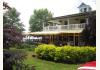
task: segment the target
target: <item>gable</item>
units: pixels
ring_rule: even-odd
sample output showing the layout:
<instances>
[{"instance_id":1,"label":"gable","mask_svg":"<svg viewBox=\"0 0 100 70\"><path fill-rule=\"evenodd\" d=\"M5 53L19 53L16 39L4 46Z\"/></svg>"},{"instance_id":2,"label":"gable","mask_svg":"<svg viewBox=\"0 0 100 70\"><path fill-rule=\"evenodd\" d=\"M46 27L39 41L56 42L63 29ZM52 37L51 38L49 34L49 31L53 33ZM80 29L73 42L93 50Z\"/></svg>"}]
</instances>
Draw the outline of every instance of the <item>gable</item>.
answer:
<instances>
[{"instance_id":1,"label":"gable","mask_svg":"<svg viewBox=\"0 0 100 70\"><path fill-rule=\"evenodd\" d=\"M81 4L78 8L82 7L86 7L87 5L85 3L81 3Z\"/></svg>"}]
</instances>

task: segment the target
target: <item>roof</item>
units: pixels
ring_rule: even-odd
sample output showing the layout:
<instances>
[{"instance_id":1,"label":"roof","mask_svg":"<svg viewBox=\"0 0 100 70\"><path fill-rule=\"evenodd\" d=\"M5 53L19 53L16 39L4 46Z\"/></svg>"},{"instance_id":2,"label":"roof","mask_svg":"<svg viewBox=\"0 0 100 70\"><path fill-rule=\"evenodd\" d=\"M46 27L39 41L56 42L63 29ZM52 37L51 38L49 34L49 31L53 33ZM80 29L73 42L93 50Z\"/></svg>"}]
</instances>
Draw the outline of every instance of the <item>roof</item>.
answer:
<instances>
[{"instance_id":1,"label":"roof","mask_svg":"<svg viewBox=\"0 0 100 70\"><path fill-rule=\"evenodd\" d=\"M88 5L82 2L81 5L78 6L78 8L79 8L83 6L87 6L91 8L90 5Z\"/></svg>"},{"instance_id":2,"label":"roof","mask_svg":"<svg viewBox=\"0 0 100 70\"><path fill-rule=\"evenodd\" d=\"M79 8L85 5L85 6L89 6L87 5L86 4L82 2L80 6L79 4L79 7L77 8Z\"/></svg>"},{"instance_id":3,"label":"roof","mask_svg":"<svg viewBox=\"0 0 100 70\"><path fill-rule=\"evenodd\" d=\"M68 15L56 17L55 17L50 20L60 19L73 17L81 16L85 16L86 15L87 17L87 14L92 13L96 13L96 10L93 10L93 11L81 13L79 13Z\"/></svg>"}]
</instances>

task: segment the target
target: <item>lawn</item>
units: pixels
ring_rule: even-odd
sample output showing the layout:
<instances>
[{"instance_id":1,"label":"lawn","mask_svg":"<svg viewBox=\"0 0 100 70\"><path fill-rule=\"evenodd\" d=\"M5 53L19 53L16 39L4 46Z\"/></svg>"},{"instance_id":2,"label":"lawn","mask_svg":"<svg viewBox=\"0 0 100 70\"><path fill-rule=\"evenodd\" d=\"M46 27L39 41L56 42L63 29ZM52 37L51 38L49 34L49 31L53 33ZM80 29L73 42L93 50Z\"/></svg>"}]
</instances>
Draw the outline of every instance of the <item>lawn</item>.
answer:
<instances>
[{"instance_id":1,"label":"lawn","mask_svg":"<svg viewBox=\"0 0 100 70\"><path fill-rule=\"evenodd\" d=\"M69 64L57 63L50 61L42 60L35 57L32 57L32 56L34 53L34 51L30 51L25 49L21 49L11 48L11 50L22 50L23 52L23 50L27 52L27 56L24 62L26 64L28 64L32 66L32 65L35 66L35 70L77 70L77 69L79 66L79 64Z\"/></svg>"},{"instance_id":2,"label":"lawn","mask_svg":"<svg viewBox=\"0 0 100 70\"><path fill-rule=\"evenodd\" d=\"M47 61L35 58L36 57L32 57L33 52L31 51L26 52L28 53L27 59L25 60L25 64L27 64L34 65L36 70L77 70L77 67L80 65L74 64L69 64L57 63L49 61Z\"/></svg>"},{"instance_id":3,"label":"lawn","mask_svg":"<svg viewBox=\"0 0 100 70\"><path fill-rule=\"evenodd\" d=\"M31 66L34 66L35 67L35 70L77 70L78 67L79 67L79 64L64 64L64 63L57 63L57 62L53 62L53 61L46 61L46 60L38 59L38 58L32 56L33 54L35 54L34 50L35 50L35 47L32 46L29 46L29 47L26 45L25 47L22 47L18 49L18 47L17 48L10 48L10 50L15 50L15 51L19 51L20 50L20 51L24 51L25 54L27 54L26 59L24 60L24 64L23 65L25 64L26 66L29 66L31 68ZM73 54L70 54L70 55L73 55ZM50 46L50 47L52 47ZM94 48L95 49L95 48ZM95 50L94 50L95 51ZM76 60L77 61L77 60ZM30 70L31 70L31 69Z\"/></svg>"}]
</instances>

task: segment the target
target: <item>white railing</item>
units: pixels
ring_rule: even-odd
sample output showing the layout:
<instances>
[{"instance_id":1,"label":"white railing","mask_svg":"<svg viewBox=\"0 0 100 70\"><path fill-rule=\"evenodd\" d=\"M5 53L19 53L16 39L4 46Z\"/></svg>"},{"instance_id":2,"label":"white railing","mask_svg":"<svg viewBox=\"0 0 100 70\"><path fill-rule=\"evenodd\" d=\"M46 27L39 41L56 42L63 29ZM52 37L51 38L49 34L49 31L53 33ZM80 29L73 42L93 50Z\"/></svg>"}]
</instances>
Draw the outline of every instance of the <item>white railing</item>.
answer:
<instances>
[{"instance_id":1,"label":"white railing","mask_svg":"<svg viewBox=\"0 0 100 70\"><path fill-rule=\"evenodd\" d=\"M47 26L43 28L43 31L61 31L65 30L63 31L68 30L78 30L86 28L85 27L85 23L81 23L83 24L75 24L63 25L59 25L51 26Z\"/></svg>"}]
</instances>

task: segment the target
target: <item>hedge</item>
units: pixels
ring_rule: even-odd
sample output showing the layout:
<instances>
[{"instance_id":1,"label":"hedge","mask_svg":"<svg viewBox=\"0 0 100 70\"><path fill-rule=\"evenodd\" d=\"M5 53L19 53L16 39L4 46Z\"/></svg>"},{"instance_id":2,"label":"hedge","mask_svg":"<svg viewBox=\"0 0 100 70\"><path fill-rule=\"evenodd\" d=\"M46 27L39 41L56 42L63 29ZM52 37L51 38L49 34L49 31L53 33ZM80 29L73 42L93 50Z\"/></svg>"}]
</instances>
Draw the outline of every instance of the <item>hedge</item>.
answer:
<instances>
[{"instance_id":1,"label":"hedge","mask_svg":"<svg viewBox=\"0 0 100 70\"><path fill-rule=\"evenodd\" d=\"M66 46L58 47L53 45L49 45L43 44L44 45L40 45L36 48L35 49L35 50L37 57L43 59L53 61L59 62L70 63L80 63L89 61L96 60L96 47L85 46L83 47L73 46L75 47L71 46Z\"/></svg>"},{"instance_id":2,"label":"hedge","mask_svg":"<svg viewBox=\"0 0 100 70\"><path fill-rule=\"evenodd\" d=\"M32 45L24 43L23 43L19 45L16 44L14 47L16 47L18 49L25 49L29 51L34 51L34 49L36 46L37 45Z\"/></svg>"}]
</instances>

